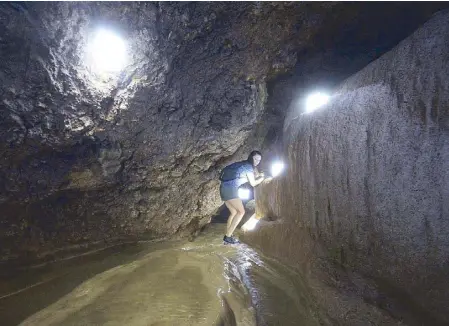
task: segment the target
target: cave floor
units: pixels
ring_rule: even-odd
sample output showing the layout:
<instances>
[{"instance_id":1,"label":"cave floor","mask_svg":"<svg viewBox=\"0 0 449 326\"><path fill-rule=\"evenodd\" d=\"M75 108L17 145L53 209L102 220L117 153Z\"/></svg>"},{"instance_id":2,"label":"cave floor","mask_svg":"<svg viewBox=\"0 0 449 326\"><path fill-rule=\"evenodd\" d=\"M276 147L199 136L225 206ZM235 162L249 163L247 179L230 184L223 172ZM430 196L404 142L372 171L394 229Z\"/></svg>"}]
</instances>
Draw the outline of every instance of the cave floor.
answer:
<instances>
[{"instance_id":1,"label":"cave floor","mask_svg":"<svg viewBox=\"0 0 449 326\"><path fill-rule=\"evenodd\" d=\"M247 245L227 246L222 244L223 224L213 224L192 242L185 240L157 243L145 242L111 248L68 260L31 268L2 278L0 282L0 318L2 326L16 325L178 325L320 325L323 321L299 276L285 267L265 257Z\"/></svg>"}]
</instances>

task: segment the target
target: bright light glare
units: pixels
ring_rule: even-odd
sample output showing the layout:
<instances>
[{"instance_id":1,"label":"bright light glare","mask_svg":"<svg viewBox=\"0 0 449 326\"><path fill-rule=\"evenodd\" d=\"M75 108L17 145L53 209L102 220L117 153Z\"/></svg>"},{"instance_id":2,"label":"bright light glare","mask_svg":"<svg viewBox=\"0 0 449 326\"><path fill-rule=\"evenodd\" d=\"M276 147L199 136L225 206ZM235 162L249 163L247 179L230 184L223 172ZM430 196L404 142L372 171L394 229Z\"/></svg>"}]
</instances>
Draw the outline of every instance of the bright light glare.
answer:
<instances>
[{"instance_id":1,"label":"bright light glare","mask_svg":"<svg viewBox=\"0 0 449 326\"><path fill-rule=\"evenodd\" d=\"M249 189L239 188L238 190L238 194L239 198L244 199L245 199L245 200L250 198L250 191Z\"/></svg>"},{"instance_id":2,"label":"bright light glare","mask_svg":"<svg viewBox=\"0 0 449 326\"><path fill-rule=\"evenodd\" d=\"M323 93L319 92L309 95L309 96L306 101L306 112L309 113L314 111L320 107L328 103L329 99L329 96Z\"/></svg>"},{"instance_id":3,"label":"bright light glare","mask_svg":"<svg viewBox=\"0 0 449 326\"><path fill-rule=\"evenodd\" d=\"M245 231L249 231L254 230L259 221L259 220L252 216L242 227L242 230Z\"/></svg>"},{"instance_id":4,"label":"bright light glare","mask_svg":"<svg viewBox=\"0 0 449 326\"><path fill-rule=\"evenodd\" d=\"M271 175L274 177L278 176L284 169L284 163L280 162L276 162L272 164L271 169Z\"/></svg>"},{"instance_id":5,"label":"bright light glare","mask_svg":"<svg viewBox=\"0 0 449 326\"><path fill-rule=\"evenodd\" d=\"M99 29L95 34L88 47L88 54L91 62L90 63L93 69L98 72L118 72L126 65L126 44L119 36L108 30L104 29Z\"/></svg>"}]
</instances>

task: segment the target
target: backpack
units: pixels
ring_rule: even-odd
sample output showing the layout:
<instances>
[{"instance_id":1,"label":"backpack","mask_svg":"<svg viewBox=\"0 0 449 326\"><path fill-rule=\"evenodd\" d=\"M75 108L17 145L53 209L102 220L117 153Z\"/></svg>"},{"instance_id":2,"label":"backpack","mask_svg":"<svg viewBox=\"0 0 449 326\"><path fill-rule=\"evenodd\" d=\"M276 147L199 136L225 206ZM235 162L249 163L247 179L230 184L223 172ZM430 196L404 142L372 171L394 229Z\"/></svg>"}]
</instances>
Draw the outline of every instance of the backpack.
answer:
<instances>
[{"instance_id":1,"label":"backpack","mask_svg":"<svg viewBox=\"0 0 449 326\"><path fill-rule=\"evenodd\" d=\"M236 162L231 164L227 166L221 171L220 176L220 181L229 181L234 180L240 178L240 168L246 164L249 164L248 161L243 161L239 162Z\"/></svg>"}]
</instances>

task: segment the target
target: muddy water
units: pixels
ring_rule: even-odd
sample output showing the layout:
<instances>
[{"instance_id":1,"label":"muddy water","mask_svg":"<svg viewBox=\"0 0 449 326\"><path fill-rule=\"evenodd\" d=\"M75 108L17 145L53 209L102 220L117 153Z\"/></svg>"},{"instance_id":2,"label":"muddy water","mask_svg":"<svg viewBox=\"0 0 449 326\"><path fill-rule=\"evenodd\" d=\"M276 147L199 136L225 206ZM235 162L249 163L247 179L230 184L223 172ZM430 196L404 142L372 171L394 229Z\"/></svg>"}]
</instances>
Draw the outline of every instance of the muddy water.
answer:
<instances>
[{"instance_id":1,"label":"muddy water","mask_svg":"<svg viewBox=\"0 0 449 326\"><path fill-rule=\"evenodd\" d=\"M192 242L182 241L159 243L143 243L112 248L103 251L50 265L32 268L12 275L4 274L0 286L0 315L1 325L46 325L128 325L209 325L320 325L325 318L315 308L311 298L301 281L301 277L280 264L266 258L247 245L224 246L221 241L223 225L212 226Z\"/></svg>"}]
</instances>

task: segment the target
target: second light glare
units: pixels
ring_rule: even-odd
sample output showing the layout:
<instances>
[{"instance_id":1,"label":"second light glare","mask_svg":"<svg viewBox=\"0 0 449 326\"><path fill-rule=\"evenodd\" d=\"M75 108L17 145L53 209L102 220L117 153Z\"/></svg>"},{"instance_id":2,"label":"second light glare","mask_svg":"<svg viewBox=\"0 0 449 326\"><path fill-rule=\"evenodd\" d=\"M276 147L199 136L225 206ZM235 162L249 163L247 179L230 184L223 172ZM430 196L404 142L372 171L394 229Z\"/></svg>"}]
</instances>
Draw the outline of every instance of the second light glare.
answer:
<instances>
[{"instance_id":1,"label":"second light glare","mask_svg":"<svg viewBox=\"0 0 449 326\"><path fill-rule=\"evenodd\" d=\"M305 106L305 111L306 113L310 113L316 110L329 102L329 95L326 94L322 92L315 92L317 93L313 93L307 97Z\"/></svg>"}]
</instances>

